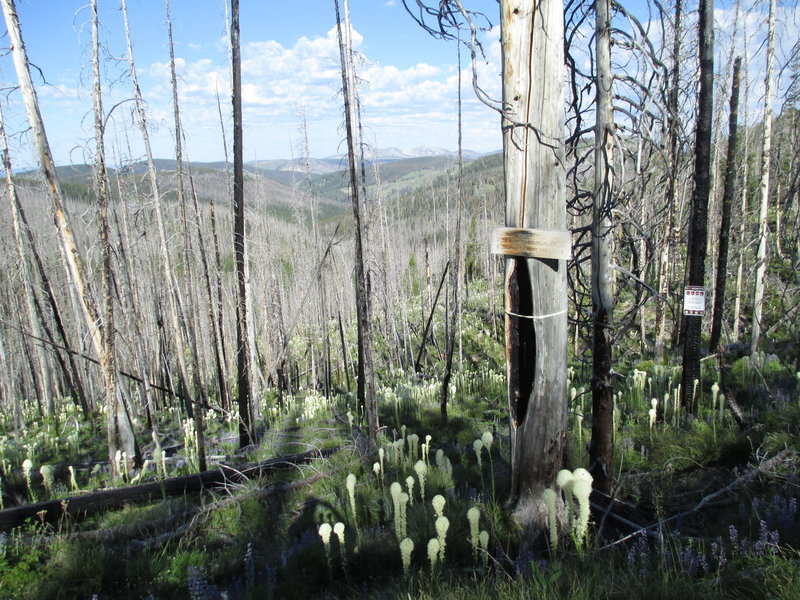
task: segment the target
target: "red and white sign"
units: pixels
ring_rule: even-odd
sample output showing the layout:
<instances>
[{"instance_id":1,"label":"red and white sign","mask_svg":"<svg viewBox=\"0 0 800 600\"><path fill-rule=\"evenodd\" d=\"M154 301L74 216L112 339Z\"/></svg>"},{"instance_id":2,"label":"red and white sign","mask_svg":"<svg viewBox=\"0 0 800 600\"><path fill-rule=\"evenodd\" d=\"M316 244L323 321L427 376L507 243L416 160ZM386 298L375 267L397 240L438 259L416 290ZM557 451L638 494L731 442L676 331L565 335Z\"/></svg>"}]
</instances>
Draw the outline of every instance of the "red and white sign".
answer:
<instances>
[{"instance_id":1,"label":"red and white sign","mask_svg":"<svg viewBox=\"0 0 800 600\"><path fill-rule=\"evenodd\" d=\"M706 296L706 291L704 287L700 286L686 286L684 292L684 315L691 316L705 316Z\"/></svg>"}]
</instances>

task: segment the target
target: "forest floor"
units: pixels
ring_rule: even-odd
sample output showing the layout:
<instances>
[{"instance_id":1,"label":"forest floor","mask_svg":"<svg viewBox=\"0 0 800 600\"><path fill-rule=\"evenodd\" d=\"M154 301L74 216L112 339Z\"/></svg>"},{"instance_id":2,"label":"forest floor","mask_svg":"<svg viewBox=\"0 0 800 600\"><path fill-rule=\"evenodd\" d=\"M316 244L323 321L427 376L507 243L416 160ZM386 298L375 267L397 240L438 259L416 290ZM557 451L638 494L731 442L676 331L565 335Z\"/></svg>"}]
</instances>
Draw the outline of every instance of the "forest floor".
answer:
<instances>
[{"instance_id":1,"label":"forest floor","mask_svg":"<svg viewBox=\"0 0 800 600\"><path fill-rule=\"evenodd\" d=\"M453 384L448 424L439 422L438 384L395 370L382 376L380 450L371 450L358 424L358 409L350 392L327 398L309 389L277 402L274 394L263 400L260 443L241 452L236 449L235 423L209 419L206 449L212 460L239 469L248 464L320 450L319 457L295 464L287 459L279 471L206 487L202 493L180 494L92 514L65 517L53 523L34 518L0 535L0 598L182 598L201 599L377 597L452 598L781 598L800 599L800 533L798 461L800 414L797 376L774 356L743 357L727 364L724 391L737 400L748 422L741 428L718 389L717 361L704 361L699 414L690 417L674 403L679 367L642 362L621 367L616 389L614 506L595 493L589 532L577 533L578 511L558 534L557 547L535 554L520 552L516 526L505 504L510 477L505 381L502 365L485 356L503 356L496 341L477 318L464 335L469 357ZM146 449L147 469L117 481L109 480L102 430L71 411L57 422L32 422L21 432L4 422L0 447L4 507L49 499L75 498L89 492L185 475L195 471L177 407L159 414L160 445L167 456L162 464L152 444ZM591 432L589 377L576 363L570 370L570 468L587 467L585 445ZM648 413L655 398L663 418L653 423Z\"/></svg>"}]
</instances>

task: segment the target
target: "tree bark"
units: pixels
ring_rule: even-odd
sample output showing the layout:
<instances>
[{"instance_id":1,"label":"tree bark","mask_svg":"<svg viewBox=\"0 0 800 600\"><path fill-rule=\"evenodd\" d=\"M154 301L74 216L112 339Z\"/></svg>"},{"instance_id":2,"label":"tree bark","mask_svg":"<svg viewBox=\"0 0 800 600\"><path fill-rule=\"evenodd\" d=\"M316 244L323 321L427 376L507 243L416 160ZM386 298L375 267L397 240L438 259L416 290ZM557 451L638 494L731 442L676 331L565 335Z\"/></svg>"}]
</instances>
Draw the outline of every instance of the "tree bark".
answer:
<instances>
[{"instance_id":1,"label":"tree bark","mask_svg":"<svg viewBox=\"0 0 800 600\"><path fill-rule=\"evenodd\" d=\"M251 392L250 356L248 334L247 288L245 262L245 228L243 158L243 135L239 11L239 0L231 0L231 28L232 98L234 135L233 150L234 158L233 201L234 231L233 235L237 289L237 373L239 420L239 442L241 448L254 443Z\"/></svg>"},{"instance_id":2,"label":"tree bark","mask_svg":"<svg viewBox=\"0 0 800 600\"><path fill-rule=\"evenodd\" d=\"M612 81L610 51L610 0L595 0L596 25L595 29L596 105L592 239L593 357L592 395L592 440L590 456L590 468L596 487L604 493L611 492L613 461L613 424L614 390L611 370L612 366L614 290L614 279L611 261L611 240L613 233L611 218L613 203L613 162L614 128L612 105Z\"/></svg>"},{"instance_id":3,"label":"tree bark","mask_svg":"<svg viewBox=\"0 0 800 600\"><path fill-rule=\"evenodd\" d=\"M727 272L729 241L732 203L735 185L738 120L738 106L741 64L741 57L737 57L734 62L730 104L728 143L726 159L726 169L721 210L722 214L720 227L714 300L714 307L709 347L712 352L716 352L720 343L723 317Z\"/></svg>"},{"instance_id":4,"label":"tree bark","mask_svg":"<svg viewBox=\"0 0 800 600\"><path fill-rule=\"evenodd\" d=\"M541 498L544 489L554 485L556 475L564 463L567 438L566 368L567 346L567 291L565 262L553 259L507 257L505 272L505 325L512 464L511 498L526 544L538 544L546 526L546 509ZM555 0L541 0L531 3L520 0L501 0L501 37L503 56L503 114L502 119L506 209L505 222L507 227L539 228L564 231L566 224L564 154L563 75L564 61L563 4Z\"/></svg>"},{"instance_id":5,"label":"tree bark","mask_svg":"<svg viewBox=\"0 0 800 600\"><path fill-rule=\"evenodd\" d=\"M701 0L699 16L699 52L700 62L699 107L697 122L695 154L694 185L689 226L689 236L687 284L691 286L704 286L707 238L708 210L708 201L710 186L710 162L713 108L713 50L714 42L713 19L713 0ZM685 326L681 396L681 405L696 415L698 398L695 388L695 380L699 391L700 376L701 334L702 316L684 316Z\"/></svg>"}]
</instances>

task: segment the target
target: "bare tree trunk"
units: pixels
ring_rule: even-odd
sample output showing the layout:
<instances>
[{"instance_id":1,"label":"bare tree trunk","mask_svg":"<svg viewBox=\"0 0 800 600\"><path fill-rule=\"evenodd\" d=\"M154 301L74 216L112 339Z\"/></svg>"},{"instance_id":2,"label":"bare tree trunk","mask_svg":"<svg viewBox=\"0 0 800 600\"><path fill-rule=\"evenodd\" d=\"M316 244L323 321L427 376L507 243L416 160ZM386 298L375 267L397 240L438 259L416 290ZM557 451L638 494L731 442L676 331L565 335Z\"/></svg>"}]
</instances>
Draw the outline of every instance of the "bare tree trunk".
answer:
<instances>
[{"instance_id":1,"label":"bare tree trunk","mask_svg":"<svg viewBox=\"0 0 800 600\"><path fill-rule=\"evenodd\" d=\"M775 26L776 0L770 0L768 22L767 57L767 66L765 78L764 114L763 121L764 125L762 149L760 164L760 191L761 199L759 215L759 241L756 262L752 325L750 347L751 355L758 350L762 326L761 320L763 311L764 281L768 260L768 219L770 192L770 158L772 131L773 71L775 47Z\"/></svg>"},{"instance_id":2,"label":"bare tree trunk","mask_svg":"<svg viewBox=\"0 0 800 600\"><path fill-rule=\"evenodd\" d=\"M250 353L248 339L247 288L245 264L245 226L243 162L243 132L242 113L239 8L239 0L231 0L231 31L232 75L233 88L232 95L234 138L233 152L234 156L233 199L234 230L233 234L237 288L237 372L239 420L239 442L241 448L254 443L252 402L251 395Z\"/></svg>"},{"instance_id":3,"label":"bare tree trunk","mask_svg":"<svg viewBox=\"0 0 800 600\"><path fill-rule=\"evenodd\" d=\"M198 469L204 472L207 468L205 450L204 432L205 428L204 419L205 403L194 326L194 320L188 312L194 304L191 300L194 290L190 257L191 236L188 230L183 172L182 146L183 142L178 97L177 81L169 0L165 0L170 62L170 69L173 100L176 158L177 191L184 236L184 270L186 274L186 293L190 301L182 305L181 310L187 337L187 344L191 361L191 370L192 381L185 379L188 395L192 399L186 406L195 408L189 412L194 422L197 449ZM176 295L181 295L176 286Z\"/></svg>"},{"instance_id":4,"label":"bare tree trunk","mask_svg":"<svg viewBox=\"0 0 800 600\"><path fill-rule=\"evenodd\" d=\"M738 120L738 105L741 63L741 57L737 57L733 65L733 77L730 102L730 108L726 171L723 190L721 222L720 226L713 314L710 341L710 351L716 352L720 343L723 317L727 272L731 209L735 185Z\"/></svg>"},{"instance_id":5,"label":"bare tree trunk","mask_svg":"<svg viewBox=\"0 0 800 600\"><path fill-rule=\"evenodd\" d=\"M90 332L93 345L102 361L114 360L106 355L109 349L100 326L100 317L95 303L90 293L85 266L78 251L68 217L63 206L63 198L38 105L37 95L31 79L27 55L21 36L18 17L16 13L13 0L1 0L11 44L13 57L27 114L38 151L47 186L54 207L54 218L58 234L62 256L75 289ZM107 395L109 410L118 421L116 427L127 430L123 433L124 444L129 444L129 459L136 461L139 459L128 417L124 407L119 404L116 395Z\"/></svg>"},{"instance_id":6,"label":"bare tree trunk","mask_svg":"<svg viewBox=\"0 0 800 600\"><path fill-rule=\"evenodd\" d=\"M104 123L100 77L99 40L99 23L97 9L97 0L92 0L93 98L95 142L95 188L98 204L98 225L102 260L103 304L102 336L103 352L99 355L105 384L108 452L112 469L116 468L115 454L119 451L123 452L127 460L131 460L139 465L141 458L134 437L129 412L118 388L117 377L114 315L112 254L108 216L108 196L109 186L105 164Z\"/></svg>"},{"instance_id":7,"label":"bare tree trunk","mask_svg":"<svg viewBox=\"0 0 800 600\"><path fill-rule=\"evenodd\" d=\"M456 332L460 310L459 286L460 282L462 210L464 200L462 124L461 73L461 57L459 45L458 62L459 67L457 83L458 89L458 179L456 198L456 232L450 262L453 266L450 279L450 289L451 299L449 321L445 352L445 369L439 394L440 412L440 417L443 424L447 424L448 420L447 404L450 384L452 373L453 357L456 341Z\"/></svg>"},{"instance_id":8,"label":"bare tree trunk","mask_svg":"<svg viewBox=\"0 0 800 600\"><path fill-rule=\"evenodd\" d=\"M357 172L357 161L358 151L356 142L357 128L357 103L352 53L348 0L343 0L344 19L340 18L339 1L335 0L336 15L342 75L346 132L351 193L354 221L356 303L357 323L359 344L358 377L357 385L359 402L363 407L366 414L370 437L374 440L379 428L378 411L372 345L372 330L364 260L363 233L361 206L364 200L360 195L361 190Z\"/></svg>"},{"instance_id":9,"label":"bare tree trunk","mask_svg":"<svg viewBox=\"0 0 800 600\"><path fill-rule=\"evenodd\" d=\"M160 248L161 264L168 303L169 318L173 336L174 350L179 369L180 383L186 391L189 386L189 375L184 353L186 348L185 338L181 322L184 314L180 302L180 295L172 264L171 256L167 238L161 193L153 157L146 114L134 61L132 43L128 18L126 0L122 0L121 4L125 26L129 69L133 89L136 119L143 140L148 170L150 189L155 209ZM187 412L191 412L191 396L186 394Z\"/></svg>"},{"instance_id":10,"label":"bare tree trunk","mask_svg":"<svg viewBox=\"0 0 800 600\"><path fill-rule=\"evenodd\" d=\"M104 123L100 77L99 42L99 23L97 9L97 0L92 0L93 72L93 101L95 144L95 188L98 204L98 225L102 260L103 306L102 334L103 352L99 355L105 384L108 452L112 469L116 468L115 454L119 451L123 452L127 460L131 460L138 464L141 458L135 442L129 413L118 388L117 377L114 315L112 254L108 216L108 196L109 186L105 164Z\"/></svg>"},{"instance_id":11,"label":"bare tree trunk","mask_svg":"<svg viewBox=\"0 0 800 600\"><path fill-rule=\"evenodd\" d=\"M672 274L670 266L675 237L675 196L677 173L678 137L678 106L680 83L680 58L682 34L682 0L676 0L675 6L674 35L672 52L671 79L667 110L668 129L667 186L665 193L667 208L661 245L661 251L659 263L658 289L660 298L656 308L656 326L654 356L656 362L664 362L667 330L666 300L670 294Z\"/></svg>"},{"instance_id":12,"label":"bare tree trunk","mask_svg":"<svg viewBox=\"0 0 800 600\"><path fill-rule=\"evenodd\" d=\"M6 176L6 185L11 211L15 243L20 267L29 325L30 329L34 336L43 337L41 323L36 310L38 303L33 286L33 281L22 232L23 224L20 215L20 203L12 175L12 168L4 125L4 117L0 110L0 141L2 145L3 164ZM36 348L38 368L38 375L37 380L39 397L44 403L48 417L53 417L55 411L51 383L51 375L45 348L39 343Z\"/></svg>"},{"instance_id":13,"label":"bare tree trunk","mask_svg":"<svg viewBox=\"0 0 800 600\"><path fill-rule=\"evenodd\" d=\"M33 263L36 268L40 285L46 297L49 310L62 345L65 350L66 356L62 358L60 349L55 351L55 355L70 393L72 394L76 403L81 409L84 417L89 417L90 410L89 405L80 376L80 372L73 355L68 337L63 322L54 291L44 268L43 262L38 251L22 205L12 193L11 197L21 225L21 230L25 235ZM40 321L48 340L54 347L58 345L47 323L44 311L34 294L34 300Z\"/></svg>"},{"instance_id":14,"label":"bare tree trunk","mask_svg":"<svg viewBox=\"0 0 800 600\"><path fill-rule=\"evenodd\" d=\"M556 475L564 463L567 437L566 369L567 347L567 302L566 263L560 259L506 257L505 290L506 336L512 467L511 498L527 544L537 544L545 529L546 511L542 498L543 489L554 485ZM555 0L542 0L531 5L509 0L501 0L501 37L503 53L503 113L506 226L564 231L566 226L563 126L563 4Z\"/></svg>"},{"instance_id":15,"label":"bare tree trunk","mask_svg":"<svg viewBox=\"0 0 800 600\"><path fill-rule=\"evenodd\" d=\"M688 286L703 286L705 282L705 270L707 239L708 201L710 182L710 159L713 111L713 50L714 42L713 19L713 0L701 0L699 19L699 47L700 65L699 110L697 120L694 179L695 185L693 194L689 229ZM701 334L702 316L686 316L685 321L685 330L681 398L682 405L695 415L697 411L697 395L695 388L695 380L699 386L700 374Z\"/></svg>"},{"instance_id":16,"label":"bare tree trunk","mask_svg":"<svg viewBox=\"0 0 800 600\"><path fill-rule=\"evenodd\" d=\"M611 218L613 203L613 172L612 168L614 140L612 102L612 81L610 51L610 0L595 0L596 24L595 28L596 104L592 238L592 287L594 339L593 344L592 409L592 442L590 456L591 470L597 488L606 493L611 491L613 460L613 413L614 401L612 367L614 288L614 279L611 261L611 240L613 233Z\"/></svg>"}]
</instances>

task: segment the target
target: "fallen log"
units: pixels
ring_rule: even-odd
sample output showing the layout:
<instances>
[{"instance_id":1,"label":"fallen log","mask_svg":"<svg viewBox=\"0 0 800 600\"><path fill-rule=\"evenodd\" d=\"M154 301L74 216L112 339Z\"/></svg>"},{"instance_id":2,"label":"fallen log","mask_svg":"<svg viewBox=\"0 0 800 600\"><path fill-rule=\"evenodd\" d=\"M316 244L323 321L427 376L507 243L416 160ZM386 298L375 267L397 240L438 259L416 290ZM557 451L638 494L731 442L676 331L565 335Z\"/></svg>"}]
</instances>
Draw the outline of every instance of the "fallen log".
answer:
<instances>
[{"instance_id":1,"label":"fallen log","mask_svg":"<svg viewBox=\"0 0 800 600\"><path fill-rule=\"evenodd\" d=\"M224 465L212 470L132 486L102 490L64 498L30 504L0 511L0 531L5 531L24 524L29 518L42 523L54 523L66 517L77 518L124 505L128 503L145 502L169 496L179 496L243 481L306 463L315 458L323 458L335 452L337 447L278 457L261 462L244 465L240 468Z\"/></svg>"}]
</instances>

